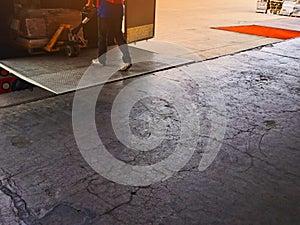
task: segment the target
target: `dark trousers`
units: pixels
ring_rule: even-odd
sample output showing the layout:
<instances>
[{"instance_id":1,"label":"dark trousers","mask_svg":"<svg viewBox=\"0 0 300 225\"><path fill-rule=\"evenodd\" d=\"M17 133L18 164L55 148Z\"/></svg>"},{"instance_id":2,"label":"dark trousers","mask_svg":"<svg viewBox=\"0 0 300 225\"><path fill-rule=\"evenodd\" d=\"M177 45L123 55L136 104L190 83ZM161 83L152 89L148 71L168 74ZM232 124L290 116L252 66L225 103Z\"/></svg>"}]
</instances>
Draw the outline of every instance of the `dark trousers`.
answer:
<instances>
[{"instance_id":1,"label":"dark trousers","mask_svg":"<svg viewBox=\"0 0 300 225\"><path fill-rule=\"evenodd\" d=\"M122 30L122 17L118 18L102 18L98 17L98 54L99 60L101 63L105 63L106 57L107 48L108 44L111 44L112 40L116 40L123 55L123 58L122 58L125 63L131 63L131 59L126 41L123 35Z\"/></svg>"}]
</instances>

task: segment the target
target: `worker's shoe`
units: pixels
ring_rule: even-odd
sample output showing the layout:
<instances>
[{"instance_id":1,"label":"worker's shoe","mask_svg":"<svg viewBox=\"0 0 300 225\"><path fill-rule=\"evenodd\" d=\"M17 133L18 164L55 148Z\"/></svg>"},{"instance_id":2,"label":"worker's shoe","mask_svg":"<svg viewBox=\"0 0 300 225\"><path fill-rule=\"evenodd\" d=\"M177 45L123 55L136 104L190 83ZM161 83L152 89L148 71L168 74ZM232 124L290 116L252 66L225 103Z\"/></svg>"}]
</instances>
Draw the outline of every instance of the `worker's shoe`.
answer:
<instances>
[{"instance_id":1,"label":"worker's shoe","mask_svg":"<svg viewBox=\"0 0 300 225\"><path fill-rule=\"evenodd\" d=\"M100 63L99 58L95 58L97 59L92 59L92 64L96 64L105 66L106 63L105 62L101 62Z\"/></svg>"},{"instance_id":2,"label":"worker's shoe","mask_svg":"<svg viewBox=\"0 0 300 225\"><path fill-rule=\"evenodd\" d=\"M122 72L125 71L129 70L132 66L132 64L130 63L126 63L118 70Z\"/></svg>"}]
</instances>

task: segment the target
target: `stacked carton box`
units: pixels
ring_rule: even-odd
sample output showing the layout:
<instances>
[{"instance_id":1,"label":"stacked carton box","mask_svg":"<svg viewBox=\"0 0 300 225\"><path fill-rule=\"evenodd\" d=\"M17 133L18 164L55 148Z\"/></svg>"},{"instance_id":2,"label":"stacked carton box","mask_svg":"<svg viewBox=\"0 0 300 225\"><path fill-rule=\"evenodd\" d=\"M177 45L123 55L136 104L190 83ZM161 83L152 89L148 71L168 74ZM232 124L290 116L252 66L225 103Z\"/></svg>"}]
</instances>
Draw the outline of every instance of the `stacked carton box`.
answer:
<instances>
[{"instance_id":1,"label":"stacked carton box","mask_svg":"<svg viewBox=\"0 0 300 225\"><path fill-rule=\"evenodd\" d=\"M14 13L17 14L24 10L24 9L29 8L40 8L41 6L41 0L14 0Z\"/></svg>"},{"instance_id":2,"label":"stacked carton box","mask_svg":"<svg viewBox=\"0 0 300 225\"><path fill-rule=\"evenodd\" d=\"M281 10L283 2L285 1L283 0L270 0L270 12L274 14L279 14Z\"/></svg>"},{"instance_id":3,"label":"stacked carton box","mask_svg":"<svg viewBox=\"0 0 300 225\"><path fill-rule=\"evenodd\" d=\"M76 10L66 9L28 9L17 15L17 17L20 21L19 34L26 38L43 38L41 37L51 38L60 25L61 24L70 24L74 27L81 23L81 12Z\"/></svg>"},{"instance_id":4,"label":"stacked carton box","mask_svg":"<svg viewBox=\"0 0 300 225\"><path fill-rule=\"evenodd\" d=\"M15 35L15 43L26 49L30 52L34 49L41 49L45 46L55 33L61 24L70 24L73 28L80 24L82 19L82 15L80 11L76 10L61 8L55 8L51 9L45 8L40 8L41 4L40 0L14 0L15 9L15 13L11 25L11 29ZM67 34L65 33L59 40L67 40L68 38ZM83 38L83 34L82 30L77 34Z\"/></svg>"}]
</instances>

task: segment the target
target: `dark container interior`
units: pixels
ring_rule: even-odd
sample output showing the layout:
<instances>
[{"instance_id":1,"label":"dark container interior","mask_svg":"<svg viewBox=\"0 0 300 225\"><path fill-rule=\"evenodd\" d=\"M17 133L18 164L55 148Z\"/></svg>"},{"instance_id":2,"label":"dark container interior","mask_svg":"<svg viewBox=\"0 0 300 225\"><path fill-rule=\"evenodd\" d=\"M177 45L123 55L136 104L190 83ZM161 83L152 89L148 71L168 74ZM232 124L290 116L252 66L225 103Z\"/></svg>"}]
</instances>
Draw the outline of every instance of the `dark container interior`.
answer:
<instances>
[{"instance_id":1,"label":"dark container interior","mask_svg":"<svg viewBox=\"0 0 300 225\"><path fill-rule=\"evenodd\" d=\"M13 17L14 11L14 0L5 0L0 2L0 59L10 58L24 56L28 55L26 51L15 46L11 43L10 36L10 24ZM41 0L41 8L61 8L81 10L84 6L87 0ZM85 26L84 31L85 37L89 42L89 47L97 47L97 19L95 15L94 18Z\"/></svg>"}]
</instances>

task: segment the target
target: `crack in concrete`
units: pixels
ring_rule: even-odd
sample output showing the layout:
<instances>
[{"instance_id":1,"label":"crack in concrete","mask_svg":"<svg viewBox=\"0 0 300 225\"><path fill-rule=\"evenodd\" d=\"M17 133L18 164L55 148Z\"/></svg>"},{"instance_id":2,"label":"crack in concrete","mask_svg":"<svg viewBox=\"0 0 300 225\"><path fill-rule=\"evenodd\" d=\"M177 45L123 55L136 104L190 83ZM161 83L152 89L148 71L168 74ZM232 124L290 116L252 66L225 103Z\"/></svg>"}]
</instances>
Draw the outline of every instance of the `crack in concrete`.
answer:
<instances>
[{"instance_id":1,"label":"crack in concrete","mask_svg":"<svg viewBox=\"0 0 300 225\"><path fill-rule=\"evenodd\" d=\"M250 168L254 166L254 160L258 160L266 164L271 167L272 167L276 170L286 174L292 176L296 178L300 178L300 176L291 172L285 170L281 168L276 167L275 165L271 163L266 160L259 157L253 155L248 152L244 152L232 145L228 143L224 143L224 144L229 146L235 150L239 151L241 153L245 154L250 157L251 161L251 166L246 170L252 169Z\"/></svg>"},{"instance_id":2,"label":"crack in concrete","mask_svg":"<svg viewBox=\"0 0 300 225\"><path fill-rule=\"evenodd\" d=\"M15 191L13 189L10 185L11 184L13 184L13 181L8 178L4 178L6 179L0 179L0 191L10 198L11 199L13 204L14 210L16 213L16 217L18 218L27 225L38 225L37 220L31 213L29 209L28 210L27 205L24 199ZM6 182L3 181L6 180Z\"/></svg>"},{"instance_id":3,"label":"crack in concrete","mask_svg":"<svg viewBox=\"0 0 300 225\"><path fill-rule=\"evenodd\" d=\"M249 170L253 167L254 167L254 161L255 157L248 152L247 151L243 151L236 147L228 143L224 142L223 144L228 146L232 148L232 149L237 151L241 153L242 154L246 155L250 160L250 165L245 169L239 172L243 173L247 172ZM230 153L229 154L230 156Z\"/></svg>"},{"instance_id":4,"label":"crack in concrete","mask_svg":"<svg viewBox=\"0 0 300 225\"><path fill-rule=\"evenodd\" d=\"M54 219L56 223L54 224L58 224L58 220L60 225L73 225L74 223L79 225L84 225L91 224L91 223L96 217L96 213L89 209L80 207L68 202L63 202L56 204L48 209L43 209L46 211L43 216L39 219L39 224L48 225L50 220L52 225L53 224L52 220ZM69 221L70 217L72 222ZM77 215L78 217L75 216Z\"/></svg>"},{"instance_id":5,"label":"crack in concrete","mask_svg":"<svg viewBox=\"0 0 300 225\"><path fill-rule=\"evenodd\" d=\"M259 152L265 157L267 157L267 156L263 151L261 147L262 143L262 142L264 138L268 133L267 131L266 133L265 133L262 135L261 135L258 145Z\"/></svg>"},{"instance_id":6,"label":"crack in concrete","mask_svg":"<svg viewBox=\"0 0 300 225\"><path fill-rule=\"evenodd\" d=\"M104 216L105 215L110 214L117 209L123 206L131 203L133 199L133 196L136 195L132 193L134 192L130 192L130 197L128 201L121 203L117 205L105 212L100 215L100 216Z\"/></svg>"}]
</instances>

